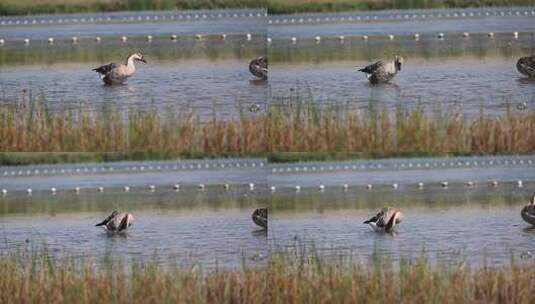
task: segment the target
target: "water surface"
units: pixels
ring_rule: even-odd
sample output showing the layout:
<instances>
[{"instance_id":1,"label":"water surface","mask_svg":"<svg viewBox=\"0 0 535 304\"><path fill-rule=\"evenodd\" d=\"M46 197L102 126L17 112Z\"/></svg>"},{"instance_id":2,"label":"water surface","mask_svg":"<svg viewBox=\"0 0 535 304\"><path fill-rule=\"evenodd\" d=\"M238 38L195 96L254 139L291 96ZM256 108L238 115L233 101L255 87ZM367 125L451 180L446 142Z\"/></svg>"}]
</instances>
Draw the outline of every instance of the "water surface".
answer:
<instances>
[{"instance_id":1,"label":"water surface","mask_svg":"<svg viewBox=\"0 0 535 304\"><path fill-rule=\"evenodd\" d=\"M163 263L176 263L185 265L198 264L202 267L211 267L217 265L224 267L236 267L260 263L268 257L267 232L258 228L251 220L253 210L264 205L266 201L243 190L236 189L228 191L215 190L202 192L194 190L149 192L141 190L125 193L119 190L102 193L84 192L78 195L71 193L59 193L53 196L42 194L29 197L25 195L12 195L0 198L0 229L3 240L0 244L0 251L12 251L45 247L54 256L68 255L76 257L88 257L98 262L113 259L125 262L157 259ZM132 212L136 219L126 236L111 236L95 225L115 209Z\"/></svg>"},{"instance_id":2,"label":"water surface","mask_svg":"<svg viewBox=\"0 0 535 304\"><path fill-rule=\"evenodd\" d=\"M501 35L491 39L482 34L465 39L459 36L442 40L430 37L417 40L407 37L393 41L377 38L366 41L355 38L347 38L342 43L336 39L325 40L318 44L311 41L298 41L295 45L289 41L274 43L268 52L272 57L270 84L270 93L274 101L298 100L328 105L333 104L346 106L350 109L367 109L371 107L385 108L393 110L399 107L408 107L423 106L427 109L459 110L468 115L478 115L481 110L492 115L503 114L508 108L527 110L531 109L535 100L535 82L526 78L516 70L516 62L520 56L529 55L535 46L535 39L528 37L515 39L510 35ZM381 85L371 85L358 69L378 60L392 60L394 55L401 55L404 59L401 71L390 83Z\"/></svg>"},{"instance_id":3,"label":"water surface","mask_svg":"<svg viewBox=\"0 0 535 304\"><path fill-rule=\"evenodd\" d=\"M254 57L265 56L266 35L265 16L262 10L236 10L232 11L158 13L154 12L41 16L27 18L4 18L0 27L0 37L6 41L0 48L0 101L4 103L43 101L49 110L81 109L85 111L106 112L109 108L124 112L150 109L190 113L206 118L235 118L252 105L265 108L267 89L267 82L257 80L248 70L248 64ZM105 86L92 69L111 62L124 63L128 55L138 51L143 52L149 64L136 64L137 72L125 84L111 87ZM47 42L48 37L54 38L53 43ZM128 37L126 43L121 40L122 36ZM23 43L25 38L30 39L28 44ZM78 37L74 43L70 37ZM170 35L177 35L173 41ZM39 20L47 20L43 25ZM102 40L96 41L97 35Z\"/></svg>"},{"instance_id":4,"label":"water surface","mask_svg":"<svg viewBox=\"0 0 535 304\"><path fill-rule=\"evenodd\" d=\"M275 250L283 252L301 250L308 254L317 254L328 259L337 260L349 256L367 264L379 259L392 261L411 260L424 256L434 263L447 264L453 262L466 261L473 265L492 265L509 264L512 258L519 262L532 255L535 250L535 231L520 218L520 210L527 202L530 191L517 189L469 190L463 189L444 191L434 189L422 190L392 191L388 189L378 189L374 191L352 190L345 192L332 189L323 192L286 193L273 196L272 201L272 237L270 241ZM399 208L404 214L403 222L399 225L395 234L379 234L361 222L373 216L384 205Z\"/></svg>"}]
</instances>

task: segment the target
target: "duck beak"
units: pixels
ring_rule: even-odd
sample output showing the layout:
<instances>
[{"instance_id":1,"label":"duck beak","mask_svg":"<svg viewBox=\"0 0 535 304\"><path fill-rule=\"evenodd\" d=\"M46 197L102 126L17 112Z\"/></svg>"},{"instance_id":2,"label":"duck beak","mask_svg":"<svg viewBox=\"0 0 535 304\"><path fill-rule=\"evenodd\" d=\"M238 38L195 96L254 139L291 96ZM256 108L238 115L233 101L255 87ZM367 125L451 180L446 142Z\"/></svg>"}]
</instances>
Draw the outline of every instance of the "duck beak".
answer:
<instances>
[{"instance_id":1,"label":"duck beak","mask_svg":"<svg viewBox=\"0 0 535 304\"><path fill-rule=\"evenodd\" d=\"M141 59L140 60L140 61L146 64L148 62L143 58Z\"/></svg>"}]
</instances>

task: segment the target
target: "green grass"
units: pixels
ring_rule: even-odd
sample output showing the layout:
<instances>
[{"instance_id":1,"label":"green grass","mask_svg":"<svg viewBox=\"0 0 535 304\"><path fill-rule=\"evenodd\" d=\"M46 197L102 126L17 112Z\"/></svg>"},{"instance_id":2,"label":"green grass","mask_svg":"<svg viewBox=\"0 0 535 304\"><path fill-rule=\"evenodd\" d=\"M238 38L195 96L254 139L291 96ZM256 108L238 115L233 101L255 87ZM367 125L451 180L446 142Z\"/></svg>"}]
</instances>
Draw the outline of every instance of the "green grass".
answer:
<instances>
[{"instance_id":1,"label":"green grass","mask_svg":"<svg viewBox=\"0 0 535 304\"><path fill-rule=\"evenodd\" d=\"M255 154L223 153L219 154L213 153L184 153L162 152L0 152L0 166L14 166L40 164L89 163L100 163L124 161L164 160L189 159L231 158L242 157L255 157ZM263 154L258 155L263 156Z\"/></svg>"},{"instance_id":2,"label":"green grass","mask_svg":"<svg viewBox=\"0 0 535 304\"><path fill-rule=\"evenodd\" d=\"M511 6L515 5L522 6L535 5L535 0L472 0L468 1L454 0L356 0L296 0L292 1L278 0L268 0L268 12L271 14L281 14L313 12L330 12L353 11L386 10L384 9L419 9L442 8L488 7L495 6Z\"/></svg>"},{"instance_id":3,"label":"green grass","mask_svg":"<svg viewBox=\"0 0 535 304\"><path fill-rule=\"evenodd\" d=\"M265 1L247 0L85 0L4 0L0 2L0 15L16 15L39 14L70 13L104 12L115 11L134 11L145 10L208 9L243 8L258 8L265 7Z\"/></svg>"},{"instance_id":4,"label":"green grass","mask_svg":"<svg viewBox=\"0 0 535 304\"><path fill-rule=\"evenodd\" d=\"M0 15L14 15L68 13L103 12L125 10L165 10L188 9L214 9L237 8L266 8L270 14L298 13L309 12L329 12L363 10L441 8L474 7L525 5L535 5L535 0L472 0L468 1L454 0L294 0L290 1L284 0L164 0L34 0L2 0L0 4Z\"/></svg>"},{"instance_id":5,"label":"green grass","mask_svg":"<svg viewBox=\"0 0 535 304\"><path fill-rule=\"evenodd\" d=\"M513 261L507 266L473 268L462 261L445 265L433 265L424 258L396 263L376 259L370 264L363 264L352 258L326 261L314 254L306 255L274 254L266 263L255 266L244 265L236 269L215 269L203 270L199 267L177 266L162 266L158 262L148 261L125 264L112 260L102 263L95 263L91 259L55 258L44 252L0 253L0 303L33 303L37 302L56 303L414 303L535 303L534 262L519 265Z\"/></svg>"}]
</instances>

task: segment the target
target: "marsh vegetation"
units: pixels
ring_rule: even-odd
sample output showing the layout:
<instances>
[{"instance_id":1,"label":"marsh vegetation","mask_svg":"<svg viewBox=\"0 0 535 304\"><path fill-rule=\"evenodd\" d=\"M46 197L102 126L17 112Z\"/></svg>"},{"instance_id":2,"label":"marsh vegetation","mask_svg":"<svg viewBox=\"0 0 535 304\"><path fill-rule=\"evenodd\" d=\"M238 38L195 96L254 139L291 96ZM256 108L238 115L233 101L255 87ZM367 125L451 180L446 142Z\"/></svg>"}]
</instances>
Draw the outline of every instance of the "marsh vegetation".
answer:
<instances>
[{"instance_id":1,"label":"marsh vegetation","mask_svg":"<svg viewBox=\"0 0 535 304\"><path fill-rule=\"evenodd\" d=\"M111 261L106 264L95 264L89 259L80 262L69 258L53 258L45 252L28 253L2 253L0 261L0 285L3 291L0 297L2 303L38 302L57 303L69 302L86 303L100 302L129 303L254 303L390 303L531 303L535 302L534 267L530 264L517 264L513 260L509 266L472 268L461 261L447 265L432 265L423 258L396 264L379 260L368 266L351 259L334 262L326 262L313 256L274 255L267 264L260 266L244 266L237 269L217 269L203 270L196 266L188 267L175 266L165 267L149 261L124 265Z\"/></svg>"},{"instance_id":2,"label":"marsh vegetation","mask_svg":"<svg viewBox=\"0 0 535 304\"><path fill-rule=\"evenodd\" d=\"M313 100L301 97L293 97L289 99L274 100L265 112L253 113L241 108L238 118L201 118L192 111L177 110L170 107L164 111L156 109L121 111L109 107L104 111L85 111L81 109L50 110L46 103L37 99L13 103L5 103L0 106L0 149L5 152L118 152L133 159L153 156L157 158L169 158L181 156L223 155L242 156L279 155L288 152L305 152L323 157L327 155L345 155L362 158L401 156L475 155L522 154L535 152L535 113L529 110L519 111L511 105L501 115L487 115L483 109L476 117L463 115L462 107L452 107L444 108L439 105L429 108L421 106L406 108L399 106L394 111L372 104L366 109L353 108L349 105L328 104L324 105L315 104ZM106 158L104 153L94 159Z\"/></svg>"},{"instance_id":3,"label":"marsh vegetation","mask_svg":"<svg viewBox=\"0 0 535 304\"><path fill-rule=\"evenodd\" d=\"M296 0L292 1L276 0L204 0L200 1L190 0L94 0L87 1L77 0L62 1L58 0L40 0L36 1L24 0L5 0L0 5L0 14L5 15L37 14L54 13L75 13L98 12L129 10L165 10L188 9L214 9L237 8L266 8L272 14L298 13L309 12L327 12L357 10L406 9L440 8L506 6L517 5L534 5L533 0L475 0L471 1L449 0L359 0L355 1L349 0Z\"/></svg>"}]
</instances>

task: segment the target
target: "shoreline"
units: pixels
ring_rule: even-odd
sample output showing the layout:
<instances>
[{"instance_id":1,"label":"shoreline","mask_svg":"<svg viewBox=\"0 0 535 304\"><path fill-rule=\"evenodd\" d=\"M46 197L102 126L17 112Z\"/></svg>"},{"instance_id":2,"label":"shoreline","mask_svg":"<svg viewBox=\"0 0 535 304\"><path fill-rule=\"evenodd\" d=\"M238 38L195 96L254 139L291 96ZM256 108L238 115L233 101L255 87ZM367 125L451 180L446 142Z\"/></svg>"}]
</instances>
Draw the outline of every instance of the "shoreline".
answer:
<instances>
[{"instance_id":1,"label":"shoreline","mask_svg":"<svg viewBox=\"0 0 535 304\"><path fill-rule=\"evenodd\" d=\"M482 154L458 153L403 153L387 155L365 153L337 152L328 153L318 152L292 152L243 154L237 153L169 153L163 152L159 153L153 152L0 152L0 166L8 168L37 165L94 164L104 164L137 161L142 162L174 161L187 160L210 160L253 159L264 158L268 164L287 164L296 163L329 162L370 161L425 158L430 160L437 159L453 159L459 157L515 157L530 156L534 153Z\"/></svg>"}]
</instances>

